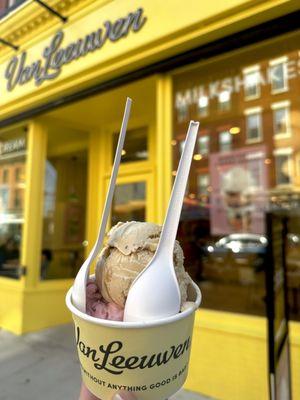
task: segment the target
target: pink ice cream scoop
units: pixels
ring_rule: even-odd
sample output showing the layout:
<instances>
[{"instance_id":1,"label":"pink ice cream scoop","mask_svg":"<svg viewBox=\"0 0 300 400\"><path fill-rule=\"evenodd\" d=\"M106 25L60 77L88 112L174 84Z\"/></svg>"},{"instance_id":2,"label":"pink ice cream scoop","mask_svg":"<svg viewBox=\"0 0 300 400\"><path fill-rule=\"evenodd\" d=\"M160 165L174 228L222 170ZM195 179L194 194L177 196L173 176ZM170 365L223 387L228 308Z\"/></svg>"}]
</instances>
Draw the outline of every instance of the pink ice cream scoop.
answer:
<instances>
[{"instance_id":1,"label":"pink ice cream scoop","mask_svg":"<svg viewBox=\"0 0 300 400\"><path fill-rule=\"evenodd\" d=\"M97 318L105 319L109 320L122 321L123 319L124 310L113 302L108 302L103 299L100 292L98 287L93 280L89 280L87 284L86 291L86 310L87 314Z\"/></svg>"}]
</instances>

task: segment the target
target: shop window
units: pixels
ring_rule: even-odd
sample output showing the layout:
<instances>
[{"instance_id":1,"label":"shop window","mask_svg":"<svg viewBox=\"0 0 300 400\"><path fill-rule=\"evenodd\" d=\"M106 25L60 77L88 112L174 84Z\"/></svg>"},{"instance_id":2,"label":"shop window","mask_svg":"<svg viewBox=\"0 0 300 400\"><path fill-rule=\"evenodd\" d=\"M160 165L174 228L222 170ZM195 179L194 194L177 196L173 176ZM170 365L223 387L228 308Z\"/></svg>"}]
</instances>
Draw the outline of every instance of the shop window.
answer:
<instances>
[{"instance_id":1,"label":"shop window","mask_svg":"<svg viewBox=\"0 0 300 400\"><path fill-rule=\"evenodd\" d=\"M246 120L246 142L249 143L260 142L262 139L262 129L261 112L261 108L257 107L257 108L248 109L244 111Z\"/></svg>"},{"instance_id":2,"label":"shop window","mask_svg":"<svg viewBox=\"0 0 300 400\"><path fill-rule=\"evenodd\" d=\"M173 93L186 94L187 104L186 115L193 120L199 119L199 96L205 94L209 97L209 117L201 119L201 128L189 177L189 193L185 200L177 236L185 255L185 266L192 278L198 283L203 295L202 308L265 316L265 269L268 265L266 246L268 235L266 228L266 216L268 211L278 210L291 213L292 224L289 228L286 262L288 275L288 297L290 313L293 319L300 320L300 288L299 284L300 268L300 222L296 215L300 216L300 172L299 139L300 126L299 101L300 74L296 67L300 59L298 48L300 36L299 32L268 41L211 59L209 69L206 60L173 72ZM188 120L179 123L178 111L175 107L172 142L178 147L184 136L184 126L188 127ZM172 174L175 175L180 155L180 151L173 151L173 163ZM229 106L227 113L219 111L231 100L233 106Z\"/></svg>"},{"instance_id":3,"label":"shop window","mask_svg":"<svg viewBox=\"0 0 300 400\"><path fill-rule=\"evenodd\" d=\"M75 277L84 260L84 248L86 244L85 235L86 207L87 177L87 150L82 150L61 155L51 155L51 148L55 146L63 146L67 142L71 147L71 142L67 136L62 135L51 138L49 134L48 143L48 154L45 166L44 194L43 215L43 229L40 273L41 279L65 279Z\"/></svg>"},{"instance_id":4,"label":"shop window","mask_svg":"<svg viewBox=\"0 0 300 400\"><path fill-rule=\"evenodd\" d=\"M146 127L137 129L131 130L130 129L127 133L122 154L121 163L125 164L126 163L140 161L144 161L149 159L148 140L148 131ZM113 156L114 156L116 149L118 141L119 133L113 135Z\"/></svg>"},{"instance_id":5,"label":"shop window","mask_svg":"<svg viewBox=\"0 0 300 400\"><path fill-rule=\"evenodd\" d=\"M274 94L284 92L288 90L287 67L288 57L284 56L277 59L273 59L275 60L270 61L270 67L269 71L271 84L271 90L272 94Z\"/></svg>"},{"instance_id":6,"label":"shop window","mask_svg":"<svg viewBox=\"0 0 300 400\"><path fill-rule=\"evenodd\" d=\"M200 96L198 100L198 111L199 117L204 117L208 116L209 99L208 96Z\"/></svg>"},{"instance_id":7,"label":"shop window","mask_svg":"<svg viewBox=\"0 0 300 400\"><path fill-rule=\"evenodd\" d=\"M206 135L198 138L198 150L200 154L201 155L203 156L208 154L209 152L209 137L210 136Z\"/></svg>"},{"instance_id":8,"label":"shop window","mask_svg":"<svg viewBox=\"0 0 300 400\"><path fill-rule=\"evenodd\" d=\"M16 279L20 278L21 268L20 262L21 254L22 228L24 217L24 202L23 204L25 185L26 144L26 135L24 128L18 128L0 134L0 176L2 176L2 181L0 184L0 276L3 276ZM15 170L22 167L23 174L19 176L18 183L15 178Z\"/></svg>"},{"instance_id":9,"label":"shop window","mask_svg":"<svg viewBox=\"0 0 300 400\"><path fill-rule=\"evenodd\" d=\"M248 67L243 70L244 78L244 92L245 100L252 100L258 98L260 95L260 68L257 64L257 66Z\"/></svg>"},{"instance_id":10,"label":"shop window","mask_svg":"<svg viewBox=\"0 0 300 400\"><path fill-rule=\"evenodd\" d=\"M227 152L231 150L232 144L232 136L229 131L224 131L219 133L219 148L220 152Z\"/></svg>"},{"instance_id":11,"label":"shop window","mask_svg":"<svg viewBox=\"0 0 300 400\"><path fill-rule=\"evenodd\" d=\"M289 101L285 102L275 103L271 105L271 107L273 111L273 129L275 138L279 139L288 137L291 135L290 118L290 103Z\"/></svg>"},{"instance_id":12,"label":"shop window","mask_svg":"<svg viewBox=\"0 0 300 400\"><path fill-rule=\"evenodd\" d=\"M182 122L186 121L188 118L189 106L191 103L191 92L189 91L185 91L187 92L183 93L179 90L175 95L175 107L177 111L176 116L177 114L177 122L181 123Z\"/></svg>"},{"instance_id":13,"label":"shop window","mask_svg":"<svg viewBox=\"0 0 300 400\"><path fill-rule=\"evenodd\" d=\"M279 186L290 185L292 182L292 149L290 148L280 148L282 149L275 150L274 153L275 160L276 176L276 185Z\"/></svg>"},{"instance_id":14,"label":"shop window","mask_svg":"<svg viewBox=\"0 0 300 400\"><path fill-rule=\"evenodd\" d=\"M218 96L218 100L219 110L222 111L227 111L230 109L231 101L231 92L228 90L224 90L220 92Z\"/></svg>"},{"instance_id":15,"label":"shop window","mask_svg":"<svg viewBox=\"0 0 300 400\"><path fill-rule=\"evenodd\" d=\"M116 186L115 191L113 202L112 213L112 219L111 224L112 226L119 222L134 221L146 221L146 182L134 182L132 183L120 184Z\"/></svg>"}]
</instances>

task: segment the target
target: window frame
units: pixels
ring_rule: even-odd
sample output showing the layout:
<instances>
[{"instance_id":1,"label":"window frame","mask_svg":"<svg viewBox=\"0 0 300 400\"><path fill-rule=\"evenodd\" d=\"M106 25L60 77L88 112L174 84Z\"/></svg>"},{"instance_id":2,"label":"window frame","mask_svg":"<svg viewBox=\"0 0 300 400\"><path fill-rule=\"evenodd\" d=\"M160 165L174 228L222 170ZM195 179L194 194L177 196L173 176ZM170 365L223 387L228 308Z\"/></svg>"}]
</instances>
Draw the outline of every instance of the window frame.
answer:
<instances>
[{"instance_id":1,"label":"window frame","mask_svg":"<svg viewBox=\"0 0 300 400\"><path fill-rule=\"evenodd\" d=\"M293 148L291 147L286 147L284 148L279 148L274 150L273 153L274 158L275 170L276 188L287 188L291 187L292 184L293 186ZM291 179L289 183L278 183L277 180L277 176L276 157L278 157L279 156L286 156L288 157L287 162L288 160L288 170L289 176Z\"/></svg>"},{"instance_id":2,"label":"window frame","mask_svg":"<svg viewBox=\"0 0 300 400\"><path fill-rule=\"evenodd\" d=\"M223 130L218 132L219 138L218 137L219 141L218 139L219 145L219 151L223 153L227 152L232 151L232 144L233 140L232 139L232 134L228 131L230 130ZM230 137L230 149L222 149L221 142L221 138L222 134L224 136L225 133L228 133L229 136L227 137Z\"/></svg>"},{"instance_id":3,"label":"window frame","mask_svg":"<svg viewBox=\"0 0 300 400\"><path fill-rule=\"evenodd\" d=\"M292 136L291 125L291 112L290 107L291 103L290 100L285 100L285 101L273 103L271 105L272 114L273 128L273 136L276 140L288 138ZM285 132L275 133L275 118L276 110L280 110L278 109L285 109L287 112L286 117L287 115L286 127L287 125L287 131Z\"/></svg>"},{"instance_id":4,"label":"window frame","mask_svg":"<svg viewBox=\"0 0 300 400\"><path fill-rule=\"evenodd\" d=\"M260 98L261 94L260 74L260 66L259 64L255 64L257 65L250 66L243 69L244 89L244 100L247 101L248 101ZM258 76L258 80L256 84L256 89L257 93L254 95L246 95L246 76L254 73L256 73Z\"/></svg>"},{"instance_id":5,"label":"window frame","mask_svg":"<svg viewBox=\"0 0 300 400\"><path fill-rule=\"evenodd\" d=\"M208 196L209 193L207 189L210 185L210 177L208 172L206 173L198 173L197 176L197 197L199 198L204 195L207 196ZM201 188L201 185L199 185L201 177L202 179L203 177L207 177L207 183L206 192L208 193L200 193L199 189Z\"/></svg>"},{"instance_id":6,"label":"window frame","mask_svg":"<svg viewBox=\"0 0 300 400\"><path fill-rule=\"evenodd\" d=\"M245 129L246 139L245 143L248 144L259 143L263 141L263 132L262 113L262 107L252 107L254 108L249 108L244 110L245 122ZM252 115L257 115L259 116L258 133L258 137L256 138L249 138L248 133L248 127L249 129L248 122L248 117Z\"/></svg>"},{"instance_id":7,"label":"window frame","mask_svg":"<svg viewBox=\"0 0 300 400\"><path fill-rule=\"evenodd\" d=\"M209 113L209 97L207 95L203 96L205 95L198 97L197 108L197 113L199 116L200 117L207 117ZM202 97L206 97L207 99L207 105L204 107L200 107L200 98ZM203 110L203 112L200 111Z\"/></svg>"},{"instance_id":8,"label":"window frame","mask_svg":"<svg viewBox=\"0 0 300 400\"><path fill-rule=\"evenodd\" d=\"M202 156L207 156L209 154L210 150L210 137L207 133L206 135L202 135L198 137L198 153ZM207 151L203 152L202 153L200 146L201 140L205 139L205 142L207 147Z\"/></svg>"},{"instance_id":9,"label":"window frame","mask_svg":"<svg viewBox=\"0 0 300 400\"><path fill-rule=\"evenodd\" d=\"M271 90L271 94L277 94L287 92L289 89L287 70L288 56L284 55L284 56L279 57L269 61L269 71ZM283 64L283 75L284 85L282 88L276 89L273 86L272 74L271 72L272 68L276 67L277 66L281 64Z\"/></svg>"},{"instance_id":10,"label":"window frame","mask_svg":"<svg viewBox=\"0 0 300 400\"><path fill-rule=\"evenodd\" d=\"M232 101L232 94L231 90L227 89L225 89L218 93L218 111L221 112L225 112L230 110ZM229 100L225 102L221 101L220 100L221 94L224 92L228 92L229 94Z\"/></svg>"}]
</instances>

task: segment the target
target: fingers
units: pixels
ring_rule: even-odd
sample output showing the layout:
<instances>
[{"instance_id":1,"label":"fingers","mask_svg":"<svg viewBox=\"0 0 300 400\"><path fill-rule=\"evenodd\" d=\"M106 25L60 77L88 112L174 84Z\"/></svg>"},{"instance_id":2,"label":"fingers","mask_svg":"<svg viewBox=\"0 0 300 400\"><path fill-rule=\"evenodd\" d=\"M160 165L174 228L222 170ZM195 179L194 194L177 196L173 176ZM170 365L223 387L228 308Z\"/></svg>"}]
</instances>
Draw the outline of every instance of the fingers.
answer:
<instances>
[{"instance_id":1,"label":"fingers","mask_svg":"<svg viewBox=\"0 0 300 400\"><path fill-rule=\"evenodd\" d=\"M112 400L137 400L137 399L132 393L128 392L121 391L123 392L119 392L113 396Z\"/></svg>"},{"instance_id":2,"label":"fingers","mask_svg":"<svg viewBox=\"0 0 300 400\"><path fill-rule=\"evenodd\" d=\"M102 400L92 394L82 382L82 384L79 399L80 400ZM121 391L117 393L112 397L112 400L137 400L137 399L132 393L123 391Z\"/></svg>"},{"instance_id":3,"label":"fingers","mask_svg":"<svg viewBox=\"0 0 300 400\"><path fill-rule=\"evenodd\" d=\"M102 400L92 394L86 387L82 382L82 384L79 399L80 400Z\"/></svg>"}]
</instances>

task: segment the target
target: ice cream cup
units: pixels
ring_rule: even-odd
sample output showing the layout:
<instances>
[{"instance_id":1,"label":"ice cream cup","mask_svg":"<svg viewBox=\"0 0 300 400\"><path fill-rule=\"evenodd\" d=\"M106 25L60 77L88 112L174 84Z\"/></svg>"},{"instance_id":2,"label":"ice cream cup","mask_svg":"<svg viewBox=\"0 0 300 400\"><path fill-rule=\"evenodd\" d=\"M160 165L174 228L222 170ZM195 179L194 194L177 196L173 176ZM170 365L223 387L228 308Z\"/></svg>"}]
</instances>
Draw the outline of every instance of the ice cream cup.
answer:
<instances>
[{"instance_id":1,"label":"ice cream cup","mask_svg":"<svg viewBox=\"0 0 300 400\"><path fill-rule=\"evenodd\" d=\"M124 322L99 319L80 312L71 302L72 287L68 292L66 298L66 304L72 314L75 326L75 336L83 380L88 389L95 395L103 400L110 400L117 391L130 391L140 400L164 400L179 390L183 385L187 377L189 363L195 313L201 302L201 293L197 285L193 283L188 287L188 301L194 302L187 310L167 318L145 323L137 322Z\"/></svg>"}]
</instances>

